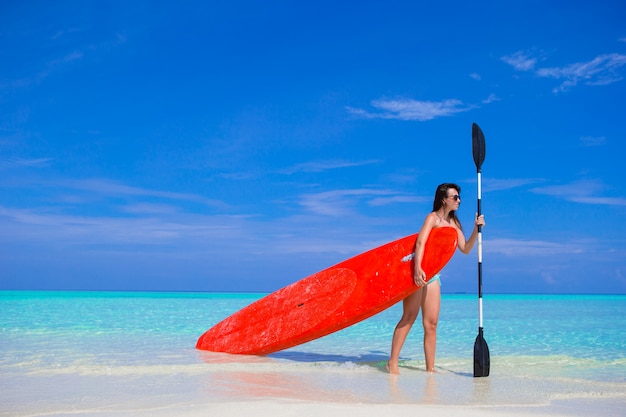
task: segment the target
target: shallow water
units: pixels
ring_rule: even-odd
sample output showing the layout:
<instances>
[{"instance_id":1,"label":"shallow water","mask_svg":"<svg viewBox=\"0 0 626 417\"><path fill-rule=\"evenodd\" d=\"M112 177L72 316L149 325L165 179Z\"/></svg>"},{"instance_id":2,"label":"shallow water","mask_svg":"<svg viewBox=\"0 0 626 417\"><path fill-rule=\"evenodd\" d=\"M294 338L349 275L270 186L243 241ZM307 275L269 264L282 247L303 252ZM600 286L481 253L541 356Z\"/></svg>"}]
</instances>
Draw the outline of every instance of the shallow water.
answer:
<instances>
[{"instance_id":1,"label":"shallow water","mask_svg":"<svg viewBox=\"0 0 626 417\"><path fill-rule=\"evenodd\" d=\"M268 399L366 404L427 404L461 406L555 405L560 401L584 401L605 407L605 416L626 406L626 296L484 295L485 335L491 354L491 375L487 378L472 378L473 343L477 333L477 304L474 296L444 294L438 335L437 374L424 373L420 327L415 327L402 351L401 376L390 376L384 372L391 336L401 312L399 305L341 332L265 357L232 355L195 350L196 340L203 332L222 319L259 298L263 294L40 292L0 291L0 384L0 415L17 416L133 410L155 410L174 406ZM571 416L585 409L573 406Z\"/></svg>"}]
</instances>

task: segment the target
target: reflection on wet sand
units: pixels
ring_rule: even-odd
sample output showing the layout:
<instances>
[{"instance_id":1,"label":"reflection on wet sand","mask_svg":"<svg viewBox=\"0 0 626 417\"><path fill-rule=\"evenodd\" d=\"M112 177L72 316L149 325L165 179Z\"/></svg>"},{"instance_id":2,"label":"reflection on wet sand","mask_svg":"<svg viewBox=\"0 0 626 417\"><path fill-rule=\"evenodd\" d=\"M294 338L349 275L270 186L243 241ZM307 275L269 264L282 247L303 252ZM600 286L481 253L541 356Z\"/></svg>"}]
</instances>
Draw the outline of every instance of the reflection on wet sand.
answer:
<instances>
[{"instance_id":1,"label":"reflection on wet sand","mask_svg":"<svg viewBox=\"0 0 626 417\"><path fill-rule=\"evenodd\" d=\"M402 375L388 375L389 387L389 392L392 403L403 404L409 403L436 404L442 404L438 392L437 380L438 374L427 372L423 371L411 371L423 373L418 378L412 377L411 380L413 384L410 390L407 390ZM421 392L421 395L415 395Z\"/></svg>"},{"instance_id":2,"label":"reflection on wet sand","mask_svg":"<svg viewBox=\"0 0 626 417\"><path fill-rule=\"evenodd\" d=\"M207 388L211 394L222 398L241 399L263 399L278 398L298 400L349 403L429 404L436 405L456 403L460 400L472 403L482 403L485 395L489 398L490 392L482 387L474 387L472 376L456 374L445 370L435 373L430 373L416 367L404 365L402 375L390 375L384 370L385 361L363 363L343 362L325 362L305 363L289 360L265 357L202 352L201 357L209 366L207 370Z\"/></svg>"},{"instance_id":3,"label":"reflection on wet sand","mask_svg":"<svg viewBox=\"0 0 626 417\"><path fill-rule=\"evenodd\" d=\"M324 384L324 378L320 378L318 372L311 372L310 368L303 370L298 369L297 363L286 371L284 363L272 358L259 356L236 355L208 352L201 352L202 359L208 364L213 366L209 370L208 389L220 397L241 398L251 399L276 398L283 398L313 401L319 400L341 402L353 397L349 390L339 390L331 389Z\"/></svg>"}]
</instances>

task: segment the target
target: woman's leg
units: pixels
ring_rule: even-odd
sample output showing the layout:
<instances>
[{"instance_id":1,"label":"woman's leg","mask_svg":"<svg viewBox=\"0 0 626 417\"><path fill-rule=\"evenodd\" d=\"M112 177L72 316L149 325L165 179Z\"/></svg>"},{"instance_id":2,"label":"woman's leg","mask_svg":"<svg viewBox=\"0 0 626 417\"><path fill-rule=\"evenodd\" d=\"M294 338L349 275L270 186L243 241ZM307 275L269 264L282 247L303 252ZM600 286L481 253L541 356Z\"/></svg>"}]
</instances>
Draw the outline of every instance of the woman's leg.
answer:
<instances>
[{"instance_id":1,"label":"woman's leg","mask_svg":"<svg viewBox=\"0 0 626 417\"><path fill-rule=\"evenodd\" d=\"M394 331L392 341L390 358L387 367L389 372L393 374L399 374L398 364L400 352L408 334L419 313L422 296L422 287L420 289L407 297L403 301L403 314Z\"/></svg>"},{"instance_id":2,"label":"woman's leg","mask_svg":"<svg viewBox=\"0 0 626 417\"><path fill-rule=\"evenodd\" d=\"M423 287L421 303L422 311L422 319L424 330L424 350L426 365L426 370L430 372L434 372L437 335L436 334L440 309L440 283L437 281Z\"/></svg>"}]
</instances>

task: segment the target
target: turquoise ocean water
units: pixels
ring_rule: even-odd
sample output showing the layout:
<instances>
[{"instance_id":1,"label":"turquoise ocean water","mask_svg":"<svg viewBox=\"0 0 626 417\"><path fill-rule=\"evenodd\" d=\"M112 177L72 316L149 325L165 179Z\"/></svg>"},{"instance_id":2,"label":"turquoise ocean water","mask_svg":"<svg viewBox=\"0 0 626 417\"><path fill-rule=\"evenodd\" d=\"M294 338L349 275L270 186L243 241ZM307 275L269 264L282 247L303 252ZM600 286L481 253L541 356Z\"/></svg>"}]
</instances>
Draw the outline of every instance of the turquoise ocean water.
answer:
<instances>
[{"instance_id":1,"label":"turquoise ocean water","mask_svg":"<svg viewBox=\"0 0 626 417\"><path fill-rule=\"evenodd\" d=\"M389 353L391 335L402 310L399 304L365 321L324 338L264 357L220 354L195 350L195 342L203 332L230 314L260 298L264 294L223 293L56 292L0 291L0 350L1 415L33 415L36 411L88 407L119 407L144 401L146 406L193 397L193 401L222 401L241 398L319 399L378 403L424 401L432 376L424 371L420 326L415 326L402 352L401 375L391 389L383 367ZM429 396L443 404L475 404L481 401L495 405L513 402L542 404L572 398L601 400L608 404L626 405L626 295L485 295L483 304L485 336L490 348L492 365L490 378L472 378L472 359L478 312L476 295L443 295L438 337L436 384L447 389ZM509 391L523 389L513 396Z\"/></svg>"}]
</instances>

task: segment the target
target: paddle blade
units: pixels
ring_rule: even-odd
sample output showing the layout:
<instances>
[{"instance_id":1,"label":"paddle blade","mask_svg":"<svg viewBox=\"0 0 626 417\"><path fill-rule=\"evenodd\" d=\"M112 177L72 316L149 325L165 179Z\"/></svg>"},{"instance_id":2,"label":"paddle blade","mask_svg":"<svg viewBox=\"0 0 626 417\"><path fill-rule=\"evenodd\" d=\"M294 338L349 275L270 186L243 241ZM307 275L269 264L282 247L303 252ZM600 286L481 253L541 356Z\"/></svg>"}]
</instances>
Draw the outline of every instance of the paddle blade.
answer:
<instances>
[{"instance_id":1,"label":"paddle blade","mask_svg":"<svg viewBox=\"0 0 626 417\"><path fill-rule=\"evenodd\" d=\"M473 158L478 172L480 172L481 166L484 161L486 153L486 148L484 135L480 127L475 123L473 123L472 128L472 144Z\"/></svg>"},{"instance_id":2,"label":"paddle blade","mask_svg":"<svg viewBox=\"0 0 626 417\"><path fill-rule=\"evenodd\" d=\"M479 327L479 333L475 340L474 351L474 377L484 377L489 376L490 368L490 356L488 346L483 336L483 329Z\"/></svg>"}]
</instances>

